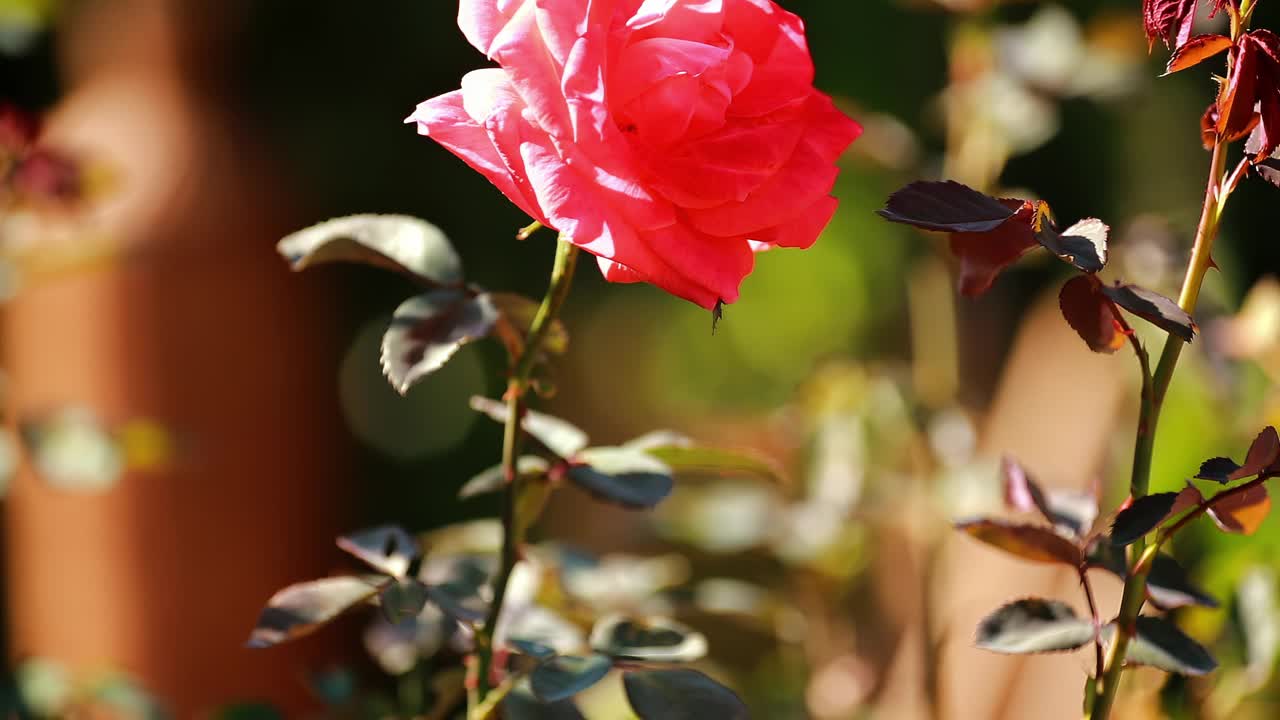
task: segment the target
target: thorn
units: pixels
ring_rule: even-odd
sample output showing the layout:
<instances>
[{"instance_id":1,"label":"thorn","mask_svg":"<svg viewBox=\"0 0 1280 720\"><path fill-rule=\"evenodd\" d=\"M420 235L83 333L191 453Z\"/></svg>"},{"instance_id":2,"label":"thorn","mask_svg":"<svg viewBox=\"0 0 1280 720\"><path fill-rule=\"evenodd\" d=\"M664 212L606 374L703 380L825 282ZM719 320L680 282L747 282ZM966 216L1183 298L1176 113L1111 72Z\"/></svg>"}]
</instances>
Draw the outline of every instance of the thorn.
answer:
<instances>
[{"instance_id":1,"label":"thorn","mask_svg":"<svg viewBox=\"0 0 1280 720\"><path fill-rule=\"evenodd\" d=\"M1208 266L1209 268L1220 271L1221 269L1214 258L1210 255Z\"/></svg>"},{"instance_id":2,"label":"thorn","mask_svg":"<svg viewBox=\"0 0 1280 720\"><path fill-rule=\"evenodd\" d=\"M719 323L723 317L723 312L724 304L723 300L718 300L712 311L712 335L714 336L717 331Z\"/></svg>"}]
</instances>

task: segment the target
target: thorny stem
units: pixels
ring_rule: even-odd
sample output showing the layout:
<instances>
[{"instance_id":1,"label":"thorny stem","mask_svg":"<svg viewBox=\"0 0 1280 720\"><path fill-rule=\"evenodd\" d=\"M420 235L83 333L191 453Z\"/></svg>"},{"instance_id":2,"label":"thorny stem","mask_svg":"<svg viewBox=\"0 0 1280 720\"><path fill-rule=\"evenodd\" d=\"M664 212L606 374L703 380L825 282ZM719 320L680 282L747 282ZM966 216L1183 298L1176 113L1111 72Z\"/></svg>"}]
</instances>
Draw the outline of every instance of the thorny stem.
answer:
<instances>
[{"instance_id":1,"label":"thorny stem","mask_svg":"<svg viewBox=\"0 0 1280 720\"><path fill-rule=\"evenodd\" d=\"M1096 674L1101 675L1104 669L1104 649L1101 634L1102 622L1092 585L1087 575L1088 565L1083 563L1078 567L1078 576L1086 598L1090 612L1094 629L1095 662Z\"/></svg>"},{"instance_id":2,"label":"thorny stem","mask_svg":"<svg viewBox=\"0 0 1280 720\"><path fill-rule=\"evenodd\" d=\"M1159 543L1148 547L1142 539L1131 548L1131 570L1125 584L1119 613L1116 620L1117 632L1105 659L1104 672L1089 681L1095 683L1096 698L1086 717L1090 720L1107 720L1115 701L1129 644L1135 632L1137 618L1145 601L1147 577L1151 563L1141 561L1158 548ZM1136 437L1130 489L1131 496L1136 499L1148 494L1156 430L1165 398L1185 343L1180 337L1169 334L1154 373L1148 383L1144 369L1144 389ZM1194 314L1204 278L1213 265L1212 252L1227 195L1225 184L1227 140L1220 138L1214 148L1202 213L1189 263L1179 299L1179 306L1189 314Z\"/></svg>"},{"instance_id":3,"label":"thorny stem","mask_svg":"<svg viewBox=\"0 0 1280 720\"><path fill-rule=\"evenodd\" d=\"M511 576L519 557L520 539L516 514L519 478L517 464L522 436L520 421L524 413L524 396L530 385L530 379L543 343L552 327L569 292L579 250L565 236L560 237L548 289L535 316L520 354L512 359L513 366L505 396L507 407L502 458L502 465L506 482L502 500L502 520L503 536L499 570L494 580L491 604L483 626L478 630L475 640L474 684L476 689L468 718L483 720L490 716L496 704L484 702L492 689L494 636Z\"/></svg>"}]
</instances>

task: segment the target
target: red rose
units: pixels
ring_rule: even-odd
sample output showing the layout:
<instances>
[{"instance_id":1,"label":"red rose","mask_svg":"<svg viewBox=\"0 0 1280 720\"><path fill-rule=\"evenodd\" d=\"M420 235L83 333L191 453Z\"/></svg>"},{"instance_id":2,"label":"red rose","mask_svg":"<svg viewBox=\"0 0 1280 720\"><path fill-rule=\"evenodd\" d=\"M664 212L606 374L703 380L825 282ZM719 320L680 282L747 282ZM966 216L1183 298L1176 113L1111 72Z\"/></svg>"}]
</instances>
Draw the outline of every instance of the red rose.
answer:
<instances>
[{"instance_id":1,"label":"red rose","mask_svg":"<svg viewBox=\"0 0 1280 720\"><path fill-rule=\"evenodd\" d=\"M829 221L838 202L829 195L837 174L835 160L862 130L812 86L813 68L801 20L769 0L461 0L459 25L471 43L502 67L469 72L459 90L421 103L409 120L488 178L524 211L596 256L606 279L621 282L648 281L705 307L736 300L741 281L753 268L753 252L774 247L809 247Z\"/></svg>"}]
</instances>

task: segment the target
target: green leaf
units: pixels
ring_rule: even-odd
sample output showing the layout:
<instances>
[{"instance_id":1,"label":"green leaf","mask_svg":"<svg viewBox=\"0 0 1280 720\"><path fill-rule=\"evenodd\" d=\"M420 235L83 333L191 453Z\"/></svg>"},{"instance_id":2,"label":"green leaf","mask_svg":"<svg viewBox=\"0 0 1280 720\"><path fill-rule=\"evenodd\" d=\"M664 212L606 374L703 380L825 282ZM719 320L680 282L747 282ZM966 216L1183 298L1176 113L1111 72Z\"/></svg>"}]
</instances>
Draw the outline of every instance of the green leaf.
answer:
<instances>
[{"instance_id":1,"label":"green leaf","mask_svg":"<svg viewBox=\"0 0 1280 720\"><path fill-rule=\"evenodd\" d=\"M618 659L648 662L690 662L704 657L707 652L707 642L702 634L675 621L663 618L639 620L620 615L613 615L599 620L593 629L590 641L592 649Z\"/></svg>"},{"instance_id":2,"label":"green leaf","mask_svg":"<svg viewBox=\"0 0 1280 720\"><path fill-rule=\"evenodd\" d=\"M462 555L431 557L424 568L422 576L427 585L426 592L429 601L445 613L457 620L469 623L478 622L487 615L488 608L487 591L494 565L493 558Z\"/></svg>"},{"instance_id":3,"label":"green leaf","mask_svg":"<svg viewBox=\"0 0 1280 720\"><path fill-rule=\"evenodd\" d=\"M957 523L956 528L978 540L1026 560L1045 563L1058 563L1078 567L1083 559L1081 550L1073 543L1050 529L1041 526L1011 523L995 519L987 518Z\"/></svg>"},{"instance_id":4,"label":"green leaf","mask_svg":"<svg viewBox=\"0 0 1280 720\"><path fill-rule=\"evenodd\" d=\"M361 560L376 570L395 577L402 577L408 570L413 560L420 555L417 543L411 535L399 526L381 526L339 537L336 542L338 547Z\"/></svg>"},{"instance_id":5,"label":"green leaf","mask_svg":"<svg viewBox=\"0 0 1280 720\"><path fill-rule=\"evenodd\" d=\"M674 474L682 475L729 477L750 477L781 483L782 472L769 460L745 452L702 446L669 444L644 447L643 451L666 464ZM624 447L633 448L633 444L629 443Z\"/></svg>"},{"instance_id":6,"label":"green leaf","mask_svg":"<svg viewBox=\"0 0 1280 720\"><path fill-rule=\"evenodd\" d=\"M1140 616L1137 620L1137 635L1130 644L1126 659L1127 664L1147 665L1173 673L1195 676L1205 675L1217 669L1218 663L1205 648L1182 632L1175 624L1163 618Z\"/></svg>"},{"instance_id":7,"label":"green leaf","mask_svg":"<svg viewBox=\"0 0 1280 720\"><path fill-rule=\"evenodd\" d=\"M569 480L600 499L636 509L646 509L654 507L670 494L674 485L670 468L660 461L645 452L620 448L590 448L579 454L576 462L569 467L567 475Z\"/></svg>"},{"instance_id":8,"label":"green leaf","mask_svg":"<svg viewBox=\"0 0 1280 720\"><path fill-rule=\"evenodd\" d=\"M976 647L1004 654L1029 654L1072 650L1088 644L1095 636L1092 622L1079 618L1069 606L1057 601L1038 599L1024 599L1003 606L980 622L976 638Z\"/></svg>"},{"instance_id":9,"label":"green leaf","mask_svg":"<svg viewBox=\"0 0 1280 720\"><path fill-rule=\"evenodd\" d=\"M629 671L623 677L625 691L633 711L642 720L746 720L750 717L747 707L735 693L698 671L686 669L669 670Z\"/></svg>"},{"instance_id":10,"label":"green leaf","mask_svg":"<svg viewBox=\"0 0 1280 720\"><path fill-rule=\"evenodd\" d=\"M379 593L379 602L388 621L395 624L417 617L422 611L428 599L428 589L424 584L415 578L398 578L385 586Z\"/></svg>"},{"instance_id":11,"label":"green leaf","mask_svg":"<svg viewBox=\"0 0 1280 720\"><path fill-rule=\"evenodd\" d=\"M1126 546L1138 540L1159 526L1172 512L1178 497L1178 493L1170 492L1143 496L1135 500L1126 508L1118 513L1112 525L1110 535L1113 545Z\"/></svg>"},{"instance_id":12,"label":"green leaf","mask_svg":"<svg viewBox=\"0 0 1280 720\"><path fill-rule=\"evenodd\" d=\"M544 662L534 669L530 676L530 682L533 693L543 702L552 703L568 699L590 688L606 676L612 668L612 661L606 656L595 654L586 657L574 656L558 656Z\"/></svg>"},{"instance_id":13,"label":"green leaf","mask_svg":"<svg viewBox=\"0 0 1280 720\"><path fill-rule=\"evenodd\" d=\"M415 384L428 375L440 369L463 346L490 334L497 319L497 312L484 296L473 297L460 290L436 290L407 300L395 311L390 326L384 335L381 346L381 362L384 373L397 391L404 395Z\"/></svg>"},{"instance_id":14,"label":"green leaf","mask_svg":"<svg viewBox=\"0 0 1280 720\"><path fill-rule=\"evenodd\" d=\"M562 458L570 458L586 447L589 441L585 432L564 420L528 409L524 415L521 426L526 432L549 450ZM507 414L507 404L495 400L477 396L471 399L472 409L485 415L499 423L505 423Z\"/></svg>"},{"instance_id":15,"label":"green leaf","mask_svg":"<svg viewBox=\"0 0 1280 720\"><path fill-rule=\"evenodd\" d=\"M522 691L519 686L503 700L502 708L503 716L506 720L586 720L571 699L562 700L554 703L544 703L532 695L531 691L526 690Z\"/></svg>"},{"instance_id":16,"label":"green leaf","mask_svg":"<svg viewBox=\"0 0 1280 720\"><path fill-rule=\"evenodd\" d=\"M1176 608L1195 605L1210 608L1216 608L1220 606L1217 600L1193 584L1184 569L1169 554L1161 553L1155 556L1147 583L1147 596L1155 607L1164 610L1171 610Z\"/></svg>"},{"instance_id":17,"label":"green leaf","mask_svg":"<svg viewBox=\"0 0 1280 720\"><path fill-rule=\"evenodd\" d=\"M261 614L248 642L250 648L265 648L302 636L331 621L343 612L372 598L379 590L379 584L365 578L345 576L328 578L296 584L285 588L271 597Z\"/></svg>"},{"instance_id":18,"label":"green leaf","mask_svg":"<svg viewBox=\"0 0 1280 720\"><path fill-rule=\"evenodd\" d=\"M503 465L499 464L485 470L473 477L459 490L458 497L463 500L499 491L505 488L506 483ZM517 471L521 478L528 480L534 478L545 476L550 466L546 460L536 456L523 456L517 459Z\"/></svg>"},{"instance_id":19,"label":"green leaf","mask_svg":"<svg viewBox=\"0 0 1280 720\"><path fill-rule=\"evenodd\" d=\"M400 272L434 285L449 286L461 284L463 277L461 261L443 232L429 223L409 216L363 214L329 220L290 235L277 243L278 250L297 272L322 263L343 262L362 263Z\"/></svg>"},{"instance_id":20,"label":"green leaf","mask_svg":"<svg viewBox=\"0 0 1280 720\"><path fill-rule=\"evenodd\" d=\"M509 647L521 654L540 660L546 660L556 655L555 649L542 643L530 640L514 639L510 639L505 642Z\"/></svg>"}]
</instances>

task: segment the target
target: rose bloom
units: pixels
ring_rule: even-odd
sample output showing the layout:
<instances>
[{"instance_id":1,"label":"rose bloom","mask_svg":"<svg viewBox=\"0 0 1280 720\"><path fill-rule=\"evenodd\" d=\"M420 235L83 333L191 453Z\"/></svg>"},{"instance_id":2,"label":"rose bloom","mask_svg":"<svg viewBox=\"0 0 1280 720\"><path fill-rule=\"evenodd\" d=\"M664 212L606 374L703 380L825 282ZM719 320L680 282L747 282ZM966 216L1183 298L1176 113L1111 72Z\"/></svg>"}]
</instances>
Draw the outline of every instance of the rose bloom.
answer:
<instances>
[{"instance_id":1,"label":"rose bloom","mask_svg":"<svg viewBox=\"0 0 1280 720\"><path fill-rule=\"evenodd\" d=\"M755 252L775 247L809 248L833 215L838 202L829 195L838 172L834 161L862 130L812 86L814 71L801 20L769 0L461 0L459 25L470 42L501 67L474 71L463 77L461 89L422 103L408 120L484 175L525 212L596 256L608 281L649 282L707 308L737 300L741 280L752 271Z\"/></svg>"}]
</instances>

